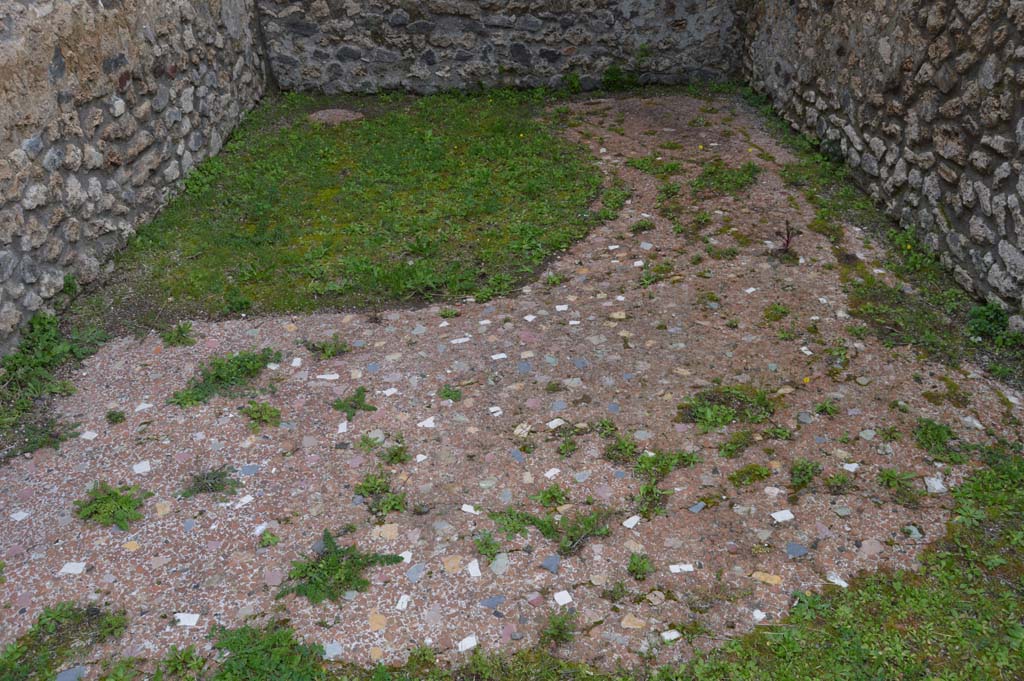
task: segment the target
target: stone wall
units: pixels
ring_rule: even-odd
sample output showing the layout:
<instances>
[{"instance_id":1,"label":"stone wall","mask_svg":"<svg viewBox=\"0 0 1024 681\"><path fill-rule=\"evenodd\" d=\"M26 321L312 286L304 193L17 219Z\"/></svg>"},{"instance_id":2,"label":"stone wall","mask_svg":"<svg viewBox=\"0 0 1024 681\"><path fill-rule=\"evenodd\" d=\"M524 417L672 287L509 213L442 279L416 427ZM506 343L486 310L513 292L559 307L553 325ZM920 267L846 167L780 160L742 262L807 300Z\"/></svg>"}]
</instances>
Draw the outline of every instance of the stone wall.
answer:
<instances>
[{"instance_id":1,"label":"stone wall","mask_svg":"<svg viewBox=\"0 0 1024 681\"><path fill-rule=\"evenodd\" d=\"M597 88L606 69L614 65L636 74L642 82L670 83L695 78L719 78L731 75L738 65L739 37L734 23L733 0L381 0L258 0L272 71L283 89L341 92L373 92L396 89L421 93L486 86L560 86L568 74L576 74L583 89Z\"/></svg>"},{"instance_id":2,"label":"stone wall","mask_svg":"<svg viewBox=\"0 0 1024 681\"><path fill-rule=\"evenodd\" d=\"M262 61L254 35L252 0L8 0L0 4L0 353L12 346L14 330L36 311L46 308L71 274L81 283L93 280L115 250L160 208L193 165L218 152L225 138L265 89Z\"/></svg>"},{"instance_id":3,"label":"stone wall","mask_svg":"<svg viewBox=\"0 0 1024 681\"><path fill-rule=\"evenodd\" d=\"M1013 326L1024 330L1024 177L1021 172L1024 147L1024 114L1021 91L1024 81L1024 3L1019 0L908 0L900 3L877 0L755 0L747 2L745 67L753 84L770 95L776 108L798 127L813 133L845 157L869 192L906 226L912 226L942 257L961 285L983 297L1000 302L1014 315Z\"/></svg>"}]
</instances>

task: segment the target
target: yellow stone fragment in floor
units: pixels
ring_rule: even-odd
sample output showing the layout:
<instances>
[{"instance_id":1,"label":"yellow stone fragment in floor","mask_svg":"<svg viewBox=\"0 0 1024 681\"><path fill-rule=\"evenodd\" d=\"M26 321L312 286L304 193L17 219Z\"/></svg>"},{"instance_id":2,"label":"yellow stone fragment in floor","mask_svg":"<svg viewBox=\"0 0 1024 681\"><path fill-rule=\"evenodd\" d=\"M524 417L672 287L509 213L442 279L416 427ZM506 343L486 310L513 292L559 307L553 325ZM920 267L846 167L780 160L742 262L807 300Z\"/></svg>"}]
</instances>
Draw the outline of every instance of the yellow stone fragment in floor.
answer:
<instances>
[{"instance_id":1,"label":"yellow stone fragment in floor","mask_svg":"<svg viewBox=\"0 0 1024 681\"><path fill-rule=\"evenodd\" d=\"M621 621L622 628L627 629L644 629L646 625L645 621L631 614L626 614Z\"/></svg>"},{"instance_id":2,"label":"yellow stone fragment in floor","mask_svg":"<svg viewBox=\"0 0 1024 681\"><path fill-rule=\"evenodd\" d=\"M782 580L781 576L771 574L761 571L755 571L751 576L757 580L770 585L777 585L781 584Z\"/></svg>"},{"instance_id":3,"label":"yellow stone fragment in floor","mask_svg":"<svg viewBox=\"0 0 1024 681\"><path fill-rule=\"evenodd\" d=\"M454 555L443 558L442 561L445 572L452 574L457 573L461 568L463 559L461 555Z\"/></svg>"},{"instance_id":4,"label":"yellow stone fragment in floor","mask_svg":"<svg viewBox=\"0 0 1024 681\"><path fill-rule=\"evenodd\" d=\"M375 610L370 613L369 618L369 626L371 631L379 631L385 629L388 622L388 618Z\"/></svg>"},{"instance_id":5,"label":"yellow stone fragment in floor","mask_svg":"<svg viewBox=\"0 0 1024 681\"><path fill-rule=\"evenodd\" d=\"M140 547L139 543L133 540L128 542L124 544L123 548L128 551L131 552L137 551Z\"/></svg>"}]
</instances>

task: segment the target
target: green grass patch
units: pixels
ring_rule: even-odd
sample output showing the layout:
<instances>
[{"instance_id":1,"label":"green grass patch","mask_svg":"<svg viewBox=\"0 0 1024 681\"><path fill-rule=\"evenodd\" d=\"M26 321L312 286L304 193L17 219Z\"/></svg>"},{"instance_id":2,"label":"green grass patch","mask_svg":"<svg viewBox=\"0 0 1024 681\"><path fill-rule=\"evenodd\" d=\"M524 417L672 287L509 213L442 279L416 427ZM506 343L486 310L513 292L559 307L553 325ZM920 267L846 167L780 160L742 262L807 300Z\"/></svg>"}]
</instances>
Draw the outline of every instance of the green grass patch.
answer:
<instances>
[{"instance_id":1,"label":"green grass patch","mask_svg":"<svg viewBox=\"0 0 1024 681\"><path fill-rule=\"evenodd\" d=\"M45 608L29 631L14 642L9 643L0 652L0 678L4 681L23 681L52 679L67 666L76 661L84 661L95 647L111 639L119 638L127 627L127 617L122 613L112 613L93 606L82 607L70 602L63 602L54 606Z\"/></svg>"},{"instance_id":2,"label":"green grass patch","mask_svg":"<svg viewBox=\"0 0 1024 681\"><path fill-rule=\"evenodd\" d=\"M681 163L674 161L667 161L655 155L645 157L633 158L626 160L626 165L630 167L651 175L665 179L680 172L681 168Z\"/></svg>"},{"instance_id":3,"label":"green grass patch","mask_svg":"<svg viewBox=\"0 0 1024 681\"><path fill-rule=\"evenodd\" d=\"M234 477L235 469L228 464L199 473L193 474L188 486L179 493L181 497L188 498L202 494L220 494L226 496L234 495L243 484Z\"/></svg>"},{"instance_id":4,"label":"green grass patch","mask_svg":"<svg viewBox=\"0 0 1024 681\"><path fill-rule=\"evenodd\" d=\"M250 429L254 432L259 432L262 426L269 426L276 427L281 425L281 415L280 410L267 403L251 401L239 411L250 419Z\"/></svg>"},{"instance_id":5,"label":"green grass patch","mask_svg":"<svg viewBox=\"0 0 1024 681\"><path fill-rule=\"evenodd\" d=\"M62 333L55 317L37 313L29 322L15 351L0 359L0 456L0 460L48 446L57 448L63 440L73 436L73 427L58 423L48 416L45 409L40 407L40 401L51 396L71 394L75 390L70 383L59 379L56 373L66 363L80 361L94 353L106 338L105 334L95 330L73 331L66 335Z\"/></svg>"},{"instance_id":6,"label":"green grass patch","mask_svg":"<svg viewBox=\"0 0 1024 681\"><path fill-rule=\"evenodd\" d=\"M708 196L729 194L734 196L738 195L756 183L757 179L761 172L761 167L752 162L748 162L737 168L729 167L720 158L703 163L701 173L689 183L693 194Z\"/></svg>"},{"instance_id":7,"label":"green grass patch","mask_svg":"<svg viewBox=\"0 0 1024 681\"><path fill-rule=\"evenodd\" d=\"M361 411L370 412L374 412L378 409L366 401L367 389L361 385L349 396L334 401L332 407L336 410L344 413L348 421L352 421L357 413Z\"/></svg>"},{"instance_id":8,"label":"green grass patch","mask_svg":"<svg viewBox=\"0 0 1024 681\"><path fill-rule=\"evenodd\" d=\"M736 487L745 487L766 479L772 475L771 469L760 464L752 463L739 468L728 476L728 480Z\"/></svg>"},{"instance_id":9,"label":"green grass patch","mask_svg":"<svg viewBox=\"0 0 1024 681\"><path fill-rule=\"evenodd\" d=\"M654 573L654 567L648 555L634 552L630 556L629 562L627 566L627 571L636 581L644 581L649 576Z\"/></svg>"},{"instance_id":10,"label":"green grass patch","mask_svg":"<svg viewBox=\"0 0 1024 681\"><path fill-rule=\"evenodd\" d=\"M368 111L364 121L332 127L307 122L308 111L338 105L337 99L291 94L269 99L243 121L219 155L202 163L187 179L185 194L174 200L117 256L117 279L76 305L76 314L102 319L108 328L131 331L186 317L216 318L240 313L275 314L355 307L378 307L381 303L443 299L472 295L482 299L510 292L551 257L585 235L599 219L589 208L601 192L602 175L584 147L565 141L554 124L538 115L549 100L544 92L492 91L478 94L441 94L417 99L347 98L342 105Z\"/></svg>"},{"instance_id":11,"label":"green grass patch","mask_svg":"<svg viewBox=\"0 0 1024 681\"><path fill-rule=\"evenodd\" d=\"M201 367L197 375L190 379L185 389L175 393L168 402L184 408L206 403L215 396L233 397L248 393L251 382L260 375L268 363L278 362L282 359L280 352L266 348L258 352L245 351L224 357L214 357Z\"/></svg>"},{"instance_id":12,"label":"green grass patch","mask_svg":"<svg viewBox=\"0 0 1024 681\"><path fill-rule=\"evenodd\" d=\"M331 359L351 351L351 348L346 341L342 340L338 334L333 334L331 338L318 341L305 340L301 341L301 345L316 356L323 360Z\"/></svg>"},{"instance_id":13,"label":"green grass patch","mask_svg":"<svg viewBox=\"0 0 1024 681\"><path fill-rule=\"evenodd\" d=\"M726 426L737 421L750 424L762 423L774 414L775 404L765 391L747 386L722 386L705 390L686 400L678 406L676 421L696 424L701 433L707 433Z\"/></svg>"},{"instance_id":14,"label":"green grass patch","mask_svg":"<svg viewBox=\"0 0 1024 681\"><path fill-rule=\"evenodd\" d=\"M134 486L125 486L115 488L105 482L98 482L88 493L86 499L75 501L75 515L81 519L96 522L104 526L115 526L124 531L129 530L130 523L142 519L144 515L138 510L142 507L144 500L153 495Z\"/></svg>"},{"instance_id":15,"label":"green grass patch","mask_svg":"<svg viewBox=\"0 0 1024 681\"><path fill-rule=\"evenodd\" d=\"M355 546L340 547L335 538L328 530L324 530L322 537L323 547L317 555L306 560L293 561L288 577L288 582L278 593L278 599L292 593L307 598L313 605L328 600L336 603L349 591L366 591L371 583L362 574L371 567L391 565L403 562L401 556L390 554L364 554Z\"/></svg>"}]
</instances>

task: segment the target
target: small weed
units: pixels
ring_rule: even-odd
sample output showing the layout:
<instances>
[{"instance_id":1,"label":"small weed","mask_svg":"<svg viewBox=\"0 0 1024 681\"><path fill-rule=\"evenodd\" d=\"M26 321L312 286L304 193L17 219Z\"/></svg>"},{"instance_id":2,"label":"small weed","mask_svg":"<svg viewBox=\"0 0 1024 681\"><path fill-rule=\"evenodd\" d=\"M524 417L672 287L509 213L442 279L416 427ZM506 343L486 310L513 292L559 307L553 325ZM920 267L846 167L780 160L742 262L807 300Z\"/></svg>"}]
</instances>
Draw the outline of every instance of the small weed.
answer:
<instances>
[{"instance_id":1,"label":"small weed","mask_svg":"<svg viewBox=\"0 0 1024 681\"><path fill-rule=\"evenodd\" d=\"M746 465L738 469L728 476L728 480L736 487L745 487L766 479L772 475L771 469L765 466L756 463Z\"/></svg>"},{"instance_id":2,"label":"small weed","mask_svg":"<svg viewBox=\"0 0 1024 681\"><path fill-rule=\"evenodd\" d=\"M171 347L178 346L193 346L197 341L193 334L193 326L191 322L184 321L177 324L169 330L160 334L162 340L166 345Z\"/></svg>"},{"instance_id":3,"label":"small weed","mask_svg":"<svg viewBox=\"0 0 1024 681\"><path fill-rule=\"evenodd\" d=\"M553 613L549 615L548 620L541 632L540 641L542 645L560 645L570 643L575 639L576 631L576 614L573 612L564 612L562 613Z\"/></svg>"},{"instance_id":4,"label":"small weed","mask_svg":"<svg viewBox=\"0 0 1024 681\"><path fill-rule=\"evenodd\" d=\"M670 491L660 489L655 481L649 481L641 485L637 494L635 500L639 514L649 520L658 515L665 514L665 507L667 498L672 495Z\"/></svg>"},{"instance_id":5,"label":"small weed","mask_svg":"<svg viewBox=\"0 0 1024 681\"><path fill-rule=\"evenodd\" d=\"M396 465L409 462L412 458L401 436L397 436L395 444L385 449L380 455L381 460L386 464L391 465Z\"/></svg>"},{"instance_id":6,"label":"small weed","mask_svg":"<svg viewBox=\"0 0 1024 681\"><path fill-rule=\"evenodd\" d=\"M127 617L122 613L107 612L94 606L82 607L70 602L62 602L50 607L44 608L31 628L22 636L0 649L0 678L4 681L32 681L38 679L53 679L71 662L88 657L96 646L121 636L127 627Z\"/></svg>"},{"instance_id":7,"label":"small weed","mask_svg":"<svg viewBox=\"0 0 1024 681\"><path fill-rule=\"evenodd\" d=\"M790 483L794 492L798 492L806 488L823 469L820 463L804 459L798 459L790 465Z\"/></svg>"},{"instance_id":8,"label":"small weed","mask_svg":"<svg viewBox=\"0 0 1024 681\"><path fill-rule=\"evenodd\" d=\"M270 349L264 349L259 352L246 351L225 357L215 357L201 367L198 375L190 379L185 389L174 393L169 403L185 408L205 403L215 396L235 396L243 392L250 382L260 375L268 363L279 362L281 358L281 353Z\"/></svg>"},{"instance_id":9,"label":"small weed","mask_svg":"<svg viewBox=\"0 0 1024 681\"><path fill-rule=\"evenodd\" d=\"M280 541L280 537L279 537L269 530L265 530L259 535L258 546L261 548L269 548L277 545Z\"/></svg>"},{"instance_id":10,"label":"small weed","mask_svg":"<svg viewBox=\"0 0 1024 681\"><path fill-rule=\"evenodd\" d=\"M968 456L952 444L957 438L955 432L947 425L925 418L919 419L914 431L914 438L917 445L928 453L934 460L952 464L961 464L966 463Z\"/></svg>"},{"instance_id":11,"label":"small weed","mask_svg":"<svg viewBox=\"0 0 1024 681\"><path fill-rule=\"evenodd\" d=\"M569 497L566 491L556 484L552 484L535 495L531 496L530 498L545 508L555 508L568 503Z\"/></svg>"},{"instance_id":12,"label":"small weed","mask_svg":"<svg viewBox=\"0 0 1024 681\"><path fill-rule=\"evenodd\" d=\"M562 458L567 458L579 450L578 444L573 436L570 434L565 436L559 444L557 451Z\"/></svg>"},{"instance_id":13,"label":"small weed","mask_svg":"<svg viewBox=\"0 0 1024 681\"><path fill-rule=\"evenodd\" d=\"M720 247L709 244L705 250L708 256L715 260L733 260L738 256L739 252L738 248L734 247Z\"/></svg>"},{"instance_id":14,"label":"small weed","mask_svg":"<svg viewBox=\"0 0 1024 681\"><path fill-rule=\"evenodd\" d=\"M312 341L308 339L301 341L301 345L310 352L322 360L331 359L351 351L351 347L335 333L330 339L319 341Z\"/></svg>"},{"instance_id":15,"label":"small weed","mask_svg":"<svg viewBox=\"0 0 1024 681\"><path fill-rule=\"evenodd\" d=\"M314 605L327 600L337 603L348 591L365 591L371 584L362 574L369 567L393 565L403 562L401 556L389 554L364 554L355 546L339 547L335 538L328 530L324 530L322 537L323 548L315 557L299 561L293 561L288 577L289 582L276 596L280 598L292 593L306 598Z\"/></svg>"},{"instance_id":16,"label":"small weed","mask_svg":"<svg viewBox=\"0 0 1024 681\"><path fill-rule=\"evenodd\" d=\"M781 440L786 441L791 440L793 436L793 432L789 429L783 426L772 426L765 429L762 434L766 439L775 440Z\"/></svg>"},{"instance_id":17,"label":"small weed","mask_svg":"<svg viewBox=\"0 0 1024 681\"><path fill-rule=\"evenodd\" d=\"M885 468L880 471L878 479L880 485L892 492L896 502L906 506L915 506L924 492L915 487L913 483L916 477L913 473L900 471L897 469Z\"/></svg>"},{"instance_id":18,"label":"small weed","mask_svg":"<svg viewBox=\"0 0 1024 681\"><path fill-rule=\"evenodd\" d=\"M629 564L628 562L627 571L636 581L643 581L654 572L654 568L649 557L645 554L634 553L630 555Z\"/></svg>"},{"instance_id":19,"label":"small weed","mask_svg":"<svg viewBox=\"0 0 1024 681\"><path fill-rule=\"evenodd\" d=\"M753 162L748 162L739 168L730 168L718 158L703 164L701 173L698 177L691 181L690 186L695 195L738 194L753 185L761 172L761 168Z\"/></svg>"},{"instance_id":20,"label":"small weed","mask_svg":"<svg viewBox=\"0 0 1024 681\"><path fill-rule=\"evenodd\" d=\"M736 421L753 424L763 423L774 414L775 406L766 392L747 386L721 386L700 392L678 406L677 421L696 423L701 433L711 432Z\"/></svg>"},{"instance_id":21,"label":"small weed","mask_svg":"<svg viewBox=\"0 0 1024 681\"><path fill-rule=\"evenodd\" d=\"M105 416L107 422L112 425L123 423L126 419L126 415L124 411L118 410L109 410Z\"/></svg>"},{"instance_id":22,"label":"small weed","mask_svg":"<svg viewBox=\"0 0 1024 681\"><path fill-rule=\"evenodd\" d=\"M834 416L838 414L839 408L837 403L833 399L829 399L815 405L814 412L819 415Z\"/></svg>"},{"instance_id":23,"label":"small weed","mask_svg":"<svg viewBox=\"0 0 1024 681\"><path fill-rule=\"evenodd\" d=\"M444 319L451 319L460 316L460 312L454 308L442 308L438 315Z\"/></svg>"},{"instance_id":24,"label":"small weed","mask_svg":"<svg viewBox=\"0 0 1024 681\"><path fill-rule=\"evenodd\" d=\"M732 434L727 441L719 446L719 455L725 458L734 458L740 455L754 443L754 435L753 431L747 430L741 430Z\"/></svg>"},{"instance_id":25,"label":"small weed","mask_svg":"<svg viewBox=\"0 0 1024 681\"><path fill-rule=\"evenodd\" d=\"M633 223L630 228L631 233L636 234L654 230L656 226L652 219L643 219Z\"/></svg>"},{"instance_id":26,"label":"small weed","mask_svg":"<svg viewBox=\"0 0 1024 681\"><path fill-rule=\"evenodd\" d=\"M406 494L393 492L390 487L390 479L383 473L369 473L353 489L354 493L364 498L371 513L381 517L385 516L391 512L404 512L406 508Z\"/></svg>"},{"instance_id":27,"label":"small weed","mask_svg":"<svg viewBox=\"0 0 1024 681\"><path fill-rule=\"evenodd\" d=\"M613 441L606 446L604 453L604 457L611 462L620 464L631 463L635 460L639 451L639 447L635 441L627 435L622 435L616 434Z\"/></svg>"},{"instance_id":28,"label":"small weed","mask_svg":"<svg viewBox=\"0 0 1024 681\"><path fill-rule=\"evenodd\" d=\"M248 626L235 629L216 627L211 634L216 640L214 647L221 652L216 671L211 681L326 681L327 677L323 664L323 647L318 644L305 644L296 639L293 631L281 624L273 623L261 629ZM334 582L328 582L316 588L334 587Z\"/></svg>"},{"instance_id":29,"label":"small weed","mask_svg":"<svg viewBox=\"0 0 1024 681\"><path fill-rule=\"evenodd\" d=\"M497 555L501 550L500 544L489 531L483 531L478 534L474 540L474 544L479 554L491 561L493 561Z\"/></svg>"},{"instance_id":30,"label":"small weed","mask_svg":"<svg viewBox=\"0 0 1024 681\"><path fill-rule=\"evenodd\" d=\"M207 662L196 650L193 645L180 650L176 645L171 645L170 649L158 665L152 681L171 681L202 681L205 677Z\"/></svg>"},{"instance_id":31,"label":"small weed","mask_svg":"<svg viewBox=\"0 0 1024 681\"><path fill-rule=\"evenodd\" d=\"M635 474L642 479L654 482L662 480L674 470L683 467L691 467L701 462L701 458L695 454L683 451L644 451L637 460L635 468Z\"/></svg>"},{"instance_id":32,"label":"small weed","mask_svg":"<svg viewBox=\"0 0 1024 681\"><path fill-rule=\"evenodd\" d=\"M190 484L179 493L182 498L189 498L201 494L213 494L234 495L243 484L233 476L235 470L227 464L198 474L193 474Z\"/></svg>"},{"instance_id":33,"label":"small weed","mask_svg":"<svg viewBox=\"0 0 1024 681\"><path fill-rule=\"evenodd\" d=\"M602 419L595 424L595 429L601 437L609 438L615 436L618 432L617 426L610 419Z\"/></svg>"},{"instance_id":34,"label":"small weed","mask_svg":"<svg viewBox=\"0 0 1024 681\"><path fill-rule=\"evenodd\" d=\"M336 411L344 412L348 421L353 421L356 414L360 411L373 412L377 411L376 407L366 402L367 389L361 385L350 395L343 399L335 400L332 406Z\"/></svg>"},{"instance_id":35,"label":"small weed","mask_svg":"<svg viewBox=\"0 0 1024 681\"><path fill-rule=\"evenodd\" d=\"M104 482L98 482L89 492L87 498L75 502L75 515L80 519L93 521L105 526L116 526L123 531L128 531L131 522L141 520L143 516L138 509L142 507L144 500L153 495L134 486L123 486L117 489Z\"/></svg>"},{"instance_id":36,"label":"small weed","mask_svg":"<svg viewBox=\"0 0 1024 681\"><path fill-rule=\"evenodd\" d=\"M259 432L262 426L278 427L281 423L281 415L280 410L267 403L251 401L245 406L240 409L241 413L248 417L251 421L249 425L253 432Z\"/></svg>"},{"instance_id":37,"label":"small weed","mask_svg":"<svg viewBox=\"0 0 1024 681\"><path fill-rule=\"evenodd\" d=\"M439 398L443 400L449 400L453 402L461 401L463 395L462 391L450 385L446 384L437 392Z\"/></svg>"},{"instance_id":38,"label":"small weed","mask_svg":"<svg viewBox=\"0 0 1024 681\"><path fill-rule=\"evenodd\" d=\"M552 288L556 287L562 284L567 280L566 276L560 273L555 273L547 276L544 281L545 285Z\"/></svg>"},{"instance_id":39,"label":"small weed","mask_svg":"<svg viewBox=\"0 0 1024 681\"><path fill-rule=\"evenodd\" d=\"M646 157L628 159L626 165L651 175L658 177L665 178L679 173L681 166L680 162L670 161L665 161L654 155Z\"/></svg>"},{"instance_id":40,"label":"small weed","mask_svg":"<svg viewBox=\"0 0 1024 681\"><path fill-rule=\"evenodd\" d=\"M841 495L851 490L853 486L853 480L849 475L844 472L840 472L830 475L825 478L824 482L829 492L834 495Z\"/></svg>"},{"instance_id":41,"label":"small weed","mask_svg":"<svg viewBox=\"0 0 1024 681\"><path fill-rule=\"evenodd\" d=\"M790 314L789 308L780 303L773 303L766 307L763 314L765 320L771 322L779 322Z\"/></svg>"}]
</instances>

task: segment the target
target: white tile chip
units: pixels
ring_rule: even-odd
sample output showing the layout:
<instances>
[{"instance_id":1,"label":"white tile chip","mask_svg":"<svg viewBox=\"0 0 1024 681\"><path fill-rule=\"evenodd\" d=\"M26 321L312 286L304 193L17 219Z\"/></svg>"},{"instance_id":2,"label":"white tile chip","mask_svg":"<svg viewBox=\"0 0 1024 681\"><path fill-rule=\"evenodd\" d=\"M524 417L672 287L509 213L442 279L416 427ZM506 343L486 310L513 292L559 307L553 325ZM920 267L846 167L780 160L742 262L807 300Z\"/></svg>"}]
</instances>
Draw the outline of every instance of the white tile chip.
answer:
<instances>
[{"instance_id":1,"label":"white tile chip","mask_svg":"<svg viewBox=\"0 0 1024 681\"><path fill-rule=\"evenodd\" d=\"M552 479L558 475L562 471L556 467L550 469L544 473L544 477L548 479Z\"/></svg>"},{"instance_id":2,"label":"white tile chip","mask_svg":"<svg viewBox=\"0 0 1024 681\"><path fill-rule=\"evenodd\" d=\"M62 567L58 574L64 574L77 575L85 571L86 563L84 562L67 562Z\"/></svg>"},{"instance_id":3,"label":"white tile chip","mask_svg":"<svg viewBox=\"0 0 1024 681\"><path fill-rule=\"evenodd\" d=\"M133 465L133 472L140 475L148 473L151 471L151 465L148 460L144 460L140 462Z\"/></svg>"},{"instance_id":4,"label":"white tile chip","mask_svg":"<svg viewBox=\"0 0 1024 681\"><path fill-rule=\"evenodd\" d=\"M340 375L336 373L331 373L327 374L323 374L315 376L319 380L331 381L335 381L339 379Z\"/></svg>"},{"instance_id":5,"label":"white tile chip","mask_svg":"<svg viewBox=\"0 0 1024 681\"><path fill-rule=\"evenodd\" d=\"M79 436L81 439L89 441L95 440L98 436L98 433L90 430L83 433Z\"/></svg>"},{"instance_id":6,"label":"white tile chip","mask_svg":"<svg viewBox=\"0 0 1024 681\"><path fill-rule=\"evenodd\" d=\"M674 574L695 572L694 565L687 563L683 564L673 564L669 566L670 572Z\"/></svg>"},{"instance_id":7,"label":"white tile chip","mask_svg":"<svg viewBox=\"0 0 1024 681\"><path fill-rule=\"evenodd\" d=\"M251 495L246 495L240 499L234 506L235 510L241 508L251 503L255 498Z\"/></svg>"},{"instance_id":8,"label":"white tile chip","mask_svg":"<svg viewBox=\"0 0 1024 681\"><path fill-rule=\"evenodd\" d=\"M568 591L563 590L555 593L553 597L555 603L561 606L567 605L573 602L573 599L571 595Z\"/></svg>"},{"instance_id":9,"label":"white tile chip","mask_svg":"<svg viewBox=\"0 0 1024 681\"><path fill-rule=\"evenodd\" d=\"M436 426L435 422L435 418L436 417L432 416L418 423L417 426L421 428L435 428Z\"/></svg>"},{"instance_id":10,"label":"white tile chip","mask_svg":"<svg viewBox=\"0 0 1024 681\"><path fill-rule=\"evenodd\" d=\"M663 641L667 643L674 641L682 637L681 633L675 630L669 630L661 633L660 635Z\"/></svg>"},{"instance_id":11,"label":"white tile chip","mask_svg":"<svg viewBox=\"0 0 1024 681\"><path fill-rule=\"evenodd\" d=\"M560 418L556 418L546 424L550 430L555 430L560 427L566 425L567 422Z\"/></svg>"},{"instance_id":12,"label":"white tile chip","mask_svg":"<svg viewBox=\"0 0 1024 681\"><path fill-rule=\"evenodd\" d=\"M474 505L470 504L464 504L460 507L462 511L472 515L479 515L482 513L476 509Z\"/></svg>"},{"instance_id":13,"label":"white tile chip","mask_svg":"<svg viewBox=\"0 0 1024 681\"><path fill-rule=\"evenodd\" d=\"M146 402L142 402L136 406L134 410L136 413L144 411L151 409L154 405Z\"/></svg>"},{"instance_id":14,"label":"white tile chip","mask_svg":"<svg viewBox=\"0 0 1024 681\"><path fill-rule=\"evenodd\" d=\"M14 522L19 522L29 517L30 514L24 511L18 511L10 515L10 517Z\"/></svg>"},{"instance_id":15,"label":"white tile chip","mask_svg":"<svg viewBox=\"0 0 1024 681\"><path fill-rule=\"evenodd\" d=\"M461 640L458 644L458 652L467 652L473 649L478 645L478 641L476 635L470 635Z\"/></svg>"},{"instance_id":16,"label":"white tile chip","mask_svg":"<svg viewBox=\"0 0 1024 681\"><path fill-rule=\"evenodd\" d=\"M623 521L622 525L628 529L632 529L641 521L641 516L635 515L630 517Z\"/></svg>"},{"instance_id":17,"label":"white tile chip","mask_svg":"<svg viewBox=\"0 0 1024 681\"><path fill-rule=\"evenodd\" d=\"M467 570L470 576L474 578L478 578L482 576L482 574L478 560L474 558L467 566Z\"/></svg>"},{"instance_id":18,"label":"white tile chip","mask_svg":"<svg viewBox=\"0 0 1024 681\"><path fill-rule=\"evenodd\" d=\"M191 627L196 626L200 615L192 613L175 613L174 617L177 622L178 626Z\"/></svg>"},{"instance_id":19,"label":"white tile chip","mask_svg":"<svg viewBox=\"0 0 1024 681\"><path fill-rule=\"evenodd\" d=\"M453 339L449 342L456 345L465 343L470 342L471 338L469 337L462 337Z\"/></svg>"},{"instance_id":20,"label":"white tile chip","mask_svg":"<svg viewBox=\"0 0 1024 681\"><path fill-rule=\"evenodd\" d=\"M788 509L784 509L771 513L771 517L778 523L785 522L793 520L795 517L793 513Z\"/></svg>"},{"instance_id":21,"label":"white tile chip","mask_svg":"<svg viewBox=\"0 0 1024 681\"><path fill-rule=\"evenodd\" d=\"M842 588L847 588L849 585L838 573L834 572L829 572L826 576L827 581L834 585L838 586Z\"/></svg>"},{"instance_id":22,"label":"white tile chip","mask_svg":"<svg viewBox=\"0 0 1024 681\"><path fill-rule=\"evenodd\" d=\"M494 360L500 360L507 359L508 355L505 353L498 353L491 355L491 359Z\"/></svg>"},{"instance_id":23,"label":"white tile chip","mask_svg":"<svg viewBox=\"0 0 1024 681\"><path fill-rule=\"evenodd\" d=\"M395 606L396 610L401 611L405 611L408 607L411 601L411 597L406 594L402 594L399 599Z\"/></svg>"}]
</instances>

